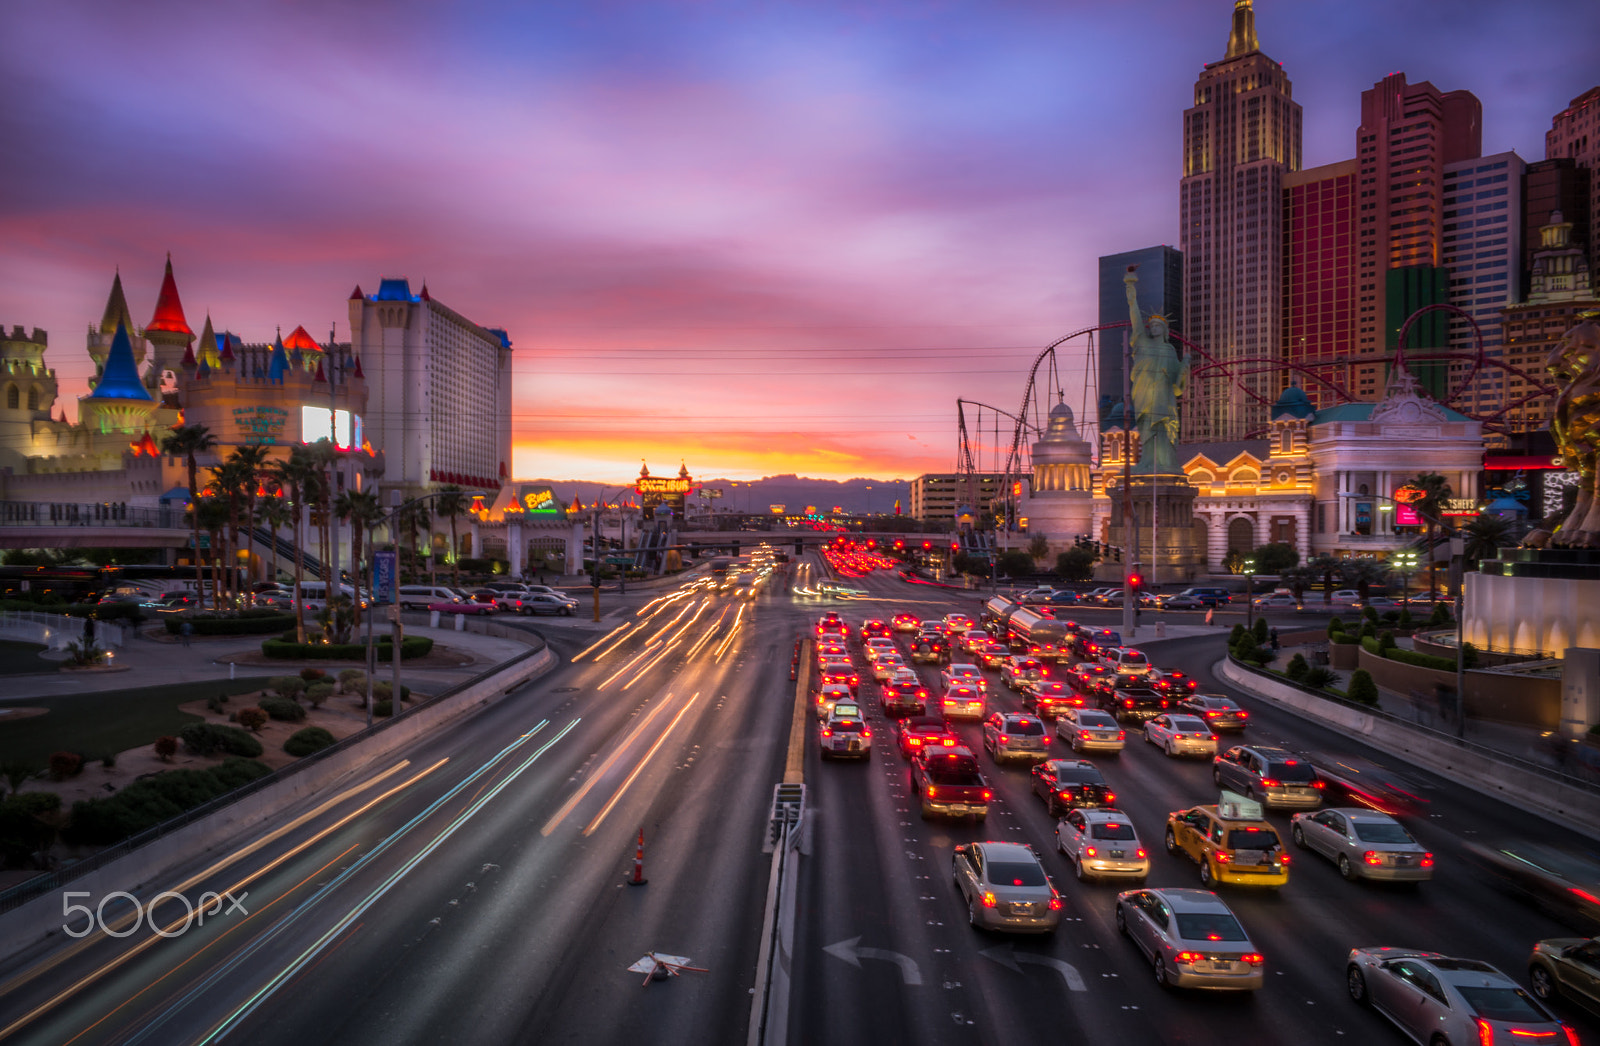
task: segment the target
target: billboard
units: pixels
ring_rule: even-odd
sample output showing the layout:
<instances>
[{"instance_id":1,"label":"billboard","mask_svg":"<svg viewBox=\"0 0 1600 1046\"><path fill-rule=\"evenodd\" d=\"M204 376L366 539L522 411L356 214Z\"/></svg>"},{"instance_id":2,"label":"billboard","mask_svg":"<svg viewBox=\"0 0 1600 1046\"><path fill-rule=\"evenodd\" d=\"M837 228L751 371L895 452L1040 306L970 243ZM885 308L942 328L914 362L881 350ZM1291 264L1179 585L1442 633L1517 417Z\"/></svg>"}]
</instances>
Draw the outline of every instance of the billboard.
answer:
<instances>
[{"instance_id":1,"label":"billboard","mask_svg":"<svg viewBox=\"0 0 1600 1046\"><path fill-rule=\"evenodd\" d=\"M1395 506L1395 516L1394 521L1396 526L1419 526L1422 522L1415 509L1409 504L1400 503Z\"/></svg>"},{"instance_id":2,"label":"billboard","mask_svg":"<svg viewBox=\"0 0 1600 1046\"><path fill-rule=\"evenodd\" d=\"M327 407L302 406L302 442L309 444L325 439L330 440L338 449L345 450L355 449L361 446L363 437L361 416L353 415L349 410L332 410Z\"/></svg>"},{"instance_id":3,"label":"billboard","mask_svg":"<svg viewBox=\"0 0 1600 1046\"><path fill-rule=\"evenodd\" d=\"M395 603L398 569L398 553L394 551L375 551L373 555L373 601L375 605L391 605Z\"/></svg>"}]
</instances>

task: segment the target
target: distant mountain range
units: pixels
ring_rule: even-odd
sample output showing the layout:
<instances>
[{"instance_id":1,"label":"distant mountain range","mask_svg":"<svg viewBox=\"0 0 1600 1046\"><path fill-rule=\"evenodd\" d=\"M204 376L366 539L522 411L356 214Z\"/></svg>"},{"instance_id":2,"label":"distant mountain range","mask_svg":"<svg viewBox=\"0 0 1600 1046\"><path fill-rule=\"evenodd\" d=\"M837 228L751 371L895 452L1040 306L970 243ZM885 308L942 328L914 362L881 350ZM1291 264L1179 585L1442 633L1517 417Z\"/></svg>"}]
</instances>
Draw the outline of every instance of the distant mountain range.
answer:
<instances>
[{"instance_id":1,"label":"distant mountain range","mask_svg":"<svg viewBox=\"0 0 1600 1046\"><path fill-rule=\"evenodd\" d=\"M838 505L844 512L892 514L898 498L903 515L910 512L910 481L861 478L841 481L806 478L791 474L768 477L753 481L712 478L694 480L702 491L721 490L721 497L712 500L714 510L747 513L768 513L772 505L783 505L788 513L803 512L807 506L815 506L819 512L828 512ZM570 505L575 495L586 505L603 495L608 502L633 495L631 484L621 496L617 486L578 480L533 479L517 482L549 485L558 500Z\"/></svg>"}]
</instances>

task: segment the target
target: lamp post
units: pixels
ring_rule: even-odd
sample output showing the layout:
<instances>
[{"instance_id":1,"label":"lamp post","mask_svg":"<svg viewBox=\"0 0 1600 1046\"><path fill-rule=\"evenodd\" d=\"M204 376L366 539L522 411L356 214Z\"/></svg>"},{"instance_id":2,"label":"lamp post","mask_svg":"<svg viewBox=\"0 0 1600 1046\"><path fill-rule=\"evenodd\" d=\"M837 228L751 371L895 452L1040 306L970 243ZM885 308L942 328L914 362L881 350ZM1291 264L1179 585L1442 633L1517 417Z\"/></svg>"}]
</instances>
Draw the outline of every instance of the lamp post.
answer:
<instances>
[{"instance_id":1,"label":"lamp post","mask_svg":"<svg viewBox=\"0 0 1600 1046\"><path fill-rule=\"evenodd\" d=\"M435 491L395 504L390 512L368 525L368 595L375 599L375 531L381 527L387 527L412 505L430 500L448 493L459 493L476 497L486 496L480 491ZM391 654L392 674L391 717L398 715L402 707L400 675L400 655L403 633L398 594L391 611L394 632ZM373 606L366 615L367 635L367 663L366 725L371 728L373 713L374 678L376 661L373 627ZM399 543L397 538L395 544L398 554ZM395 492L397 499L400 492ZM330 585L330 592L335 591Z\"/></svg>"},{"instance_id":2,"label":"lamp post","mask_svg":"<svg viewBox=\"0 0 1600 1046\"><path fill-rule=\"evenodd\" d=\"M1246 595L1247 613L1247 629L1253 627L1253 584L1257 565L1253 556L1244 560L1243 567L1247 577L1247 591Z\"/></svg>"},{"instance_id":3,"label":"lamp post","mask_svg":"<svg viewBox=\"0 0 1600 1046\"><path fill-rule=\"evenodd\" d=\"M1415 569L1417 561L1417 555L1415 551L1409 550L1402 550L1394 554L1395 564L1401 575L1401 594L1403 599L1409 602L1409 578Z\"/></svg>"}]
</instances>

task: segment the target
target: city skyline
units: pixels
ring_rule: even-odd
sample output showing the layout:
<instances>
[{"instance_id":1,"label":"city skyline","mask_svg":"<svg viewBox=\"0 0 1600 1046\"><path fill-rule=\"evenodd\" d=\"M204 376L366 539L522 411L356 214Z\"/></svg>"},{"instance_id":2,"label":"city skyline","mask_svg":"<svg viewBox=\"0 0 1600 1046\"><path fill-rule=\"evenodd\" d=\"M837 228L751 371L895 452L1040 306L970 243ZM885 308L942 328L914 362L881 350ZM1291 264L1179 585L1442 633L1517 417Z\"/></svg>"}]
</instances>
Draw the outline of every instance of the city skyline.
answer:
<instances>
[{"instance_id":1,"label":"city skyline","mask_svg":"<svg viewBox=\"0 0 1600 1046\"><path fill-rule=\"evenodd\" d=\"M349 340L344 304L352 286L402 274L471 320L510 332L515 377L513 474L628 480L641 458L741 480L766 475L903 478L953 467L957 395L1015 410L1032 356L1057 337L1095 322L1097 257L1178 240L1181 122L1200 69L1226 53L1231 3L1145 5L820 7L647 4L521 12L475 5L445 24L419 7L286 8L258 20L176 3L137 9L75 3L7 14L11 53L0 72L17 104L0 116L11 157L0 183L0 323L46 328L64 396L79 395L92 371L80 334L100 313L119 267L136 322L147 321L169 249L193 327L206 316L253 342L296 327ZM1267 3L1255 8L1262 50L1282 64L1304 113L1304 167L1353 157L1361 92L1391 72L1476 94L1484 106L1483 149L1539 160L1551 116L1595 83L1584 49L1600 30L1600 13L1580 3L1453 5L1448 25L1418 7ZM1069 404L1092 418L1095 392L1068 369Z\"/></svg>"}]
</instances>

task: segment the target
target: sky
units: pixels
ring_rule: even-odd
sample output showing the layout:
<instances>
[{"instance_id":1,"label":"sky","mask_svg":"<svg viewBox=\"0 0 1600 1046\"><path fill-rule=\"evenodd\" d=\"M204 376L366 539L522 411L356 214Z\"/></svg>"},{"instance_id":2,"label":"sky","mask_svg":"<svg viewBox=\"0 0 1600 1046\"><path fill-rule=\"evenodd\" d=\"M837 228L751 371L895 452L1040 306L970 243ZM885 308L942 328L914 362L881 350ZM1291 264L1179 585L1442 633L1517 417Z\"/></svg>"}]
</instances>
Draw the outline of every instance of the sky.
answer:
<instances>
[{"instance_id":1,"label":"sky","mask_svg":"<svg viewBox=\"0 0 1600 1046\"><path fill-rule=\"evenodd\" d=\"M1020 405L1034 359L1050 343L1095 323L1097 257L1176 240L1181 118L1202 65L1223 58L1231 16L1230 0L804 0L588 0L524 3L292 0L239 3L57 1L0 5L0 149L0 324L46 328L64 401L76 400L92 373L82 333L98 320L119 268L136 322L148 322L168 251L192 328L206 318L255 342L303 324L315 337L348 339L346 297L397 274L479 324L507 329L514 344L514 474L626 482L644 459L658 475L685 463L695 475L907 478L957 467L957 400L979 439L979 468L996 467ZM1353 157L1361 91L1391 72L1476 94L1484 104L1483 150L1540 159L1552 116L1600 80L1600 5L1588 0L1257 0L1260 47L1286 69L1303 110L1305 167ZM1056 374L1039 373L1045 407L1058 386L1081 418L1095 398L1086 337L1063 344Z\"/></svg>"}]
</instances>

